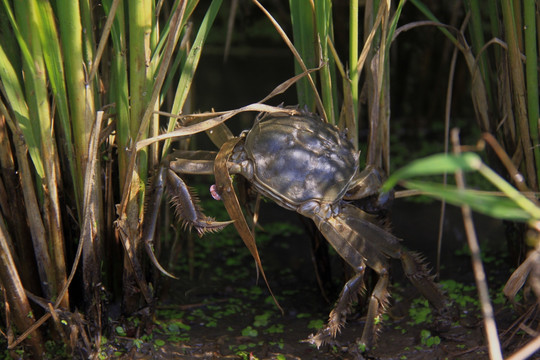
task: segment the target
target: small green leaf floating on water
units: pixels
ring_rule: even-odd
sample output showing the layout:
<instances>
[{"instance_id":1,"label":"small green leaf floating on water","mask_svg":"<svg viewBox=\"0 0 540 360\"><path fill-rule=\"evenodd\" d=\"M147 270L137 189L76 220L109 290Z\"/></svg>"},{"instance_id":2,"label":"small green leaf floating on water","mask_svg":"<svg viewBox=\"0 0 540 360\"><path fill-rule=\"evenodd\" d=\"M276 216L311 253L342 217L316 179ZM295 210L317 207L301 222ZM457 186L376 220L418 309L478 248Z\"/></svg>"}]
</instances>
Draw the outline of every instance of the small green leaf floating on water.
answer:
<instances>
[{"instance_id":1,"label":"small green leaf floating on water","mask_svg":"<svg viewBox=\"0 0 540 360\"><path fill-rule=\"evenodd\" d=\"M432 336L430 331L426 329L422 330L420 335L422 344L428 347L432 347L440 344L441 340L438 336Z\"/></svg>"},{"instance_id":2,"label":"small green leaf floating on water","mask_svg":"<svg viewBox=\"0 0 540 360\"><path fill-rule=\"evenodd\" d=\"M165 345L165 341L161 339L156 339L154 342L154 343L156 346L161 347Z\"/></svg>"},{"instance_id":3,"label":"small green leaf floating on water","mask_svg":"<svg viewBox=\"0 0 540 360\"><path fill-rule=\"evenodd\" d=\"M242 330L242 336L257 337L258 335L258 331L252 327L250 326L248 326Z\"/></svg>"},{"instance_id":4,"label":"small green leaf floating on water","mask_svg":"<svg viewBox=\"0 0 540 360\"><path fill-rule=\"evenodd\" d=\"M121 326L117 326L115 329L116 333L120 336L125 336L127 335L123 327Z\"/></svg>"},{"instance_id":5,"label":"small green leaf floating on water","mask_svg":"<svg viewBox=\"0 0 540 360\"><path fill-rule=\"evenodd\" d=\"M269 321L269 317L271 316L271 313L267 312L266 313L259 315L255 316L255 319L253 325L256 327L262 327L267 325Z\"/></svg>"}]
</instances>

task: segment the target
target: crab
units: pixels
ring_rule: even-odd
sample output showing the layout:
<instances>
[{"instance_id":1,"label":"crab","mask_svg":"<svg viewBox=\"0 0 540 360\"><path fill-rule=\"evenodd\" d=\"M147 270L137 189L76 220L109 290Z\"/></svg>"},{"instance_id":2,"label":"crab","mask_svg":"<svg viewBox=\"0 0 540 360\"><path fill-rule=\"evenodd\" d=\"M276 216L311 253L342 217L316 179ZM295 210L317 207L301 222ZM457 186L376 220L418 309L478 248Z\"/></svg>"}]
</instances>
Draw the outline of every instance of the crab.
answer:
<instances>
[{"instance_id":1,"label":"crab","mask_svg":"<svg viewBox=\"0 0 540 360\"><path fill-rule=\"evenodd\" d=\"M374 207L385 206L392 194L378 193L384 178L381 171L372 165L360 170L359 155L353 145L338 128L325 122L317 115L305 111L293 113L285 111L260 115L251 129L227 141L218 153L206 151L180 151L169 156L156 177L161 190L157 192L159 199L164 184L173 195L178 215L186 226L193 228L201 235L208 231L218 231L231 222L220 222L204 215L192 192L182 179L180 174L212 174L216 176L217 184L213 191L216 197L229 195L234 191L230 181L230 174L238 174L245 178L255 191L286 209L294 211L312 220L326 239L336 251L354 270L354 275L344 286L324 328L309 337L308 341L319 347L336 337L351 310L352 304L365 289L363 278L367 267L375 271L379 277L369 298L366 319L360 342L368 349L372 346L380 325L380 319L388 304L389 258L400 259L406 276L436 310L443 312L447 305L446 299L434 282L420 256L404 249L399 239L390 233L371 212Z\"/></svg>"}]
</instances>

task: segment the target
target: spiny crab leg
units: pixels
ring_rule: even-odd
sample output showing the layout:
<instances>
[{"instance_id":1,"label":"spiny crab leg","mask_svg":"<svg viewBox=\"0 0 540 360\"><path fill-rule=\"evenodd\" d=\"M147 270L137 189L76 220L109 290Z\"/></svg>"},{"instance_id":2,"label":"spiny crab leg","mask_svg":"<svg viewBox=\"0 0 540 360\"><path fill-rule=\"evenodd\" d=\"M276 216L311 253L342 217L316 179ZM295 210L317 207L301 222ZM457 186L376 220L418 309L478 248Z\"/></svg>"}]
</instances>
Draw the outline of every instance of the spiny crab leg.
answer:
<instances>
[{"instance_id":1,"label":"spiny crab leg","mask_svg":"<svg viewBox=\"0 0 540 360\"><path fill-rule=\"evenodd\" d=\"M324 343L336 337L341 328L344 324L345 316L350 313L353 303L357 301L359 294L365 290L363 279L365 271L365 266L361 265L356 270L356 274L345 284L333 309L329 315L329 320L327 326L318 331L316 335L311 334L307 340L307 342L314 344L318 347Z\"/></svg>"},{"instance_id":2,"label":"spiny crab leg","mask_svg":"<svg viewBox=\"0 0 540 360\"><path fill-rule=\"evenodd\" d=\"M365 327L360 341L369 349L373 342L373 335L377 330L380 321L379 317L385 310L388 299L389 267L388 258L400 259L407 277L439 312L444 313L447 307L447 301L433 281L420 257L407 251L401 247L399 239L367 219L368 215L361 210L349 204L341 203L339 214L330 216L326 218L318 214L310 216L325 237L338 253L344 259L354 268L357 273L346 285L329 317L328 325L316 334L310 337L309 341L318 347L332 339L345 322L351 304L356 298L356 293L362 288L361 284L365 265L375 270L379 277L369 301Z\"/></svg>"},{"instance_id":3,"label":"spiny crab leg","mask_svg":"<svg viewBox=\"0 0 540 360\"><path fill-rule=\"evenodd\" d=\"M171 201L175 206L175 211L178 217L184 222L184 226L189 228L193 227L198 233L200 237L207 232L218 231L222 229L227 225L231 223L231 221L222 222L216 221L214 219L203 214L201 209L198 203L198 199L194 193L174 171L168 169L166 172L166 187L171 197Z\"/></svg>"},{"instance_id":4,"label":"spiny crab leg","mask_svg":"<svg viewBox=\"0 0 540 360\"><path fill-rule=\"evenodd\" d=\"M342 213L346 221L355 232L363 232L367 239L371 239L379 251L386 256L400 260L404 273L411 282L418 290L433 306L438 311L443 313L449 309L448 305L449 303L448 299L442 294L440 289L433 280L433 276L429 275L429 268L425 265L423 257L414 252L407 251L401 244L401 240L366 218L367 214L355 207L347 205L343 207Z\"/></svg>"},{"instance_id":5,"label":"spiny crab leg","mask_svg":"<svg viewBox=\"0 0 540 360\"><path fill-rule=\"evenodd\" d=\"M176 277L165 270L159 263L153 251L153 238L156 228L160 205L164 190L167 190L176 209L176 215L182 220L185 227L194 227L200 236L209 231L219 231L233 221L219 222L203 214L202 210L198 204L198 200L193 190L188 187L185 183L169 166L174 167L179 165L172 166L174 162L164 161L152 181L151 192L148 196L148 201L146 204L145 219L143 227L142 239L146 250L153 264L164 274L175 279ZM208 167L208 159L202 159L197 173L204 173L204 169ZM191 160L190 164L198 164ZM194 156L198 154L191 154Z\"/></svg>"}]
</instances>

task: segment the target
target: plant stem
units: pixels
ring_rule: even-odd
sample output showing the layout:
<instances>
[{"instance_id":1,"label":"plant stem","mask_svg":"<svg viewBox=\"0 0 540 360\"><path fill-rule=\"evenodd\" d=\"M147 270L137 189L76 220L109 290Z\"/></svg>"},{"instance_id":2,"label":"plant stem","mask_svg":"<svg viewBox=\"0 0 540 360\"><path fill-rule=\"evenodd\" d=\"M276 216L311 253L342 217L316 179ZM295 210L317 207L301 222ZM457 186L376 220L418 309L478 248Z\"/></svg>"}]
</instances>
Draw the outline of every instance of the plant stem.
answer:
<instances>
[{"instance_id":1,"label":"plant stem","mask_svg":"<svg viewBox=\"0 0 540 360\"><path fill-rule=\"evenodd\" d=\"M358 43L359 39L358 30L359 25L358 18L358 0L351 0L349 8L349 67L351 86L352 104L353 106L354 122L356 124L355 135L358 130L358 117L359 77L359 72L357 68L358 64Z\"/></svg>"},{"instance_id":2,"label":"plant stem","mask_svg":"<svg viewBox=\"0 0 540 360\"><path fill-rule=\"evenodd\" d=\"M537 178L536 174L534 154L538 149L533 150L533 145L531 142L531 137L527 113L527 107L525 103L526 96L526 88L522 65L521 55L519 43L519 35L517 31L516 19L514 16L513 2L510 0L502 0L502 6L503 20L508 48L507 55L511 78L514 110L518 125L521 143L525 159L526 178L528 179L529 185L535 192L538 188Z\"/></svg>"},{"instance_id":3,"label":"plant stem","mask_svg":"<svg viewBox=\"0 0 540 360\"><path fill-rule=\"evenodd\" d=\"M535 2L531 1L523 1L524 11L524 18L525 48L526 62L525 66L526 74L527 102L529 125L532 142L534 146L534 153L537 175L537 179L540 179L540 148L538 147L539 141L539 126L538 122L540 121L539 106L538 62L536 23L536 15Z\"/></svg>"},{"instance_id":4,"label":"plant stem","mask_svg":"<svg viewBox=\"0 0 540 360\"><path fill-rule=\"evenodd\" d=\"M93 121L94 105L91 92L91 87L87 87L85 79L82 36L82 26L80 20L80 10L78 1L64 0L59 0L57 8L59 31L61 39L62 50L64 55L64 65L67 91L69 102L71 124L78 168L77 171L79 180L83 178L84 166L87 160L88 142L90 132ZM82 180L79 181L77 190L80 200L82 197Z\"/></svg>"},{"instance_id":5,"label":"plant stem","mask_svg":"<svg viewBox=\"0 0 540 360\"><path fill-rule=\"evenodd\" d=\"M471 254L472 265L482 309L483 317L488 344L488 347L491 360L503 360L493 310L489 296L489 291L486 279L486 275L482 263L479 244L474 227L472 216L471 207L465 204L461 206L466 234ZM455 171L456 186L460 189L465 189L465 184L462 170ZM455 155L459 154L459 147L458 130L453 130L451 136Z\"/></svg>"}]
</instances>

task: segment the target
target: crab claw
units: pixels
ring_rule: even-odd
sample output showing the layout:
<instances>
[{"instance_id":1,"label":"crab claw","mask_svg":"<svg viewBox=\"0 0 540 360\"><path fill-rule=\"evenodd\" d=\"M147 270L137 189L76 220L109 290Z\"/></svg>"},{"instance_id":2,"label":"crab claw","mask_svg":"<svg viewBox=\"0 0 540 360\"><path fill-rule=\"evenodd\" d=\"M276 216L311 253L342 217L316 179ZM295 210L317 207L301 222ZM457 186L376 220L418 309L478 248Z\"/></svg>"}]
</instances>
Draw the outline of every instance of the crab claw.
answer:
<instances>
[{"instance_id":1,"label":"crab claw","mask_svg":"<svg viewBox=\"0 0 540 360\"><path fill-rule=\"evenodd\" d=\"M194 190L188 187L182 179L173 171L169 169L166 176L166 187L171 197L171 201L175 206L175 211L178 218L182 220L185 227L191 228L194 227L200 236L208 232L219 231L232 222L232 221L219 222L203 214L202 210L198 203L199 201Z\"/></svg>"}]
</instances>

